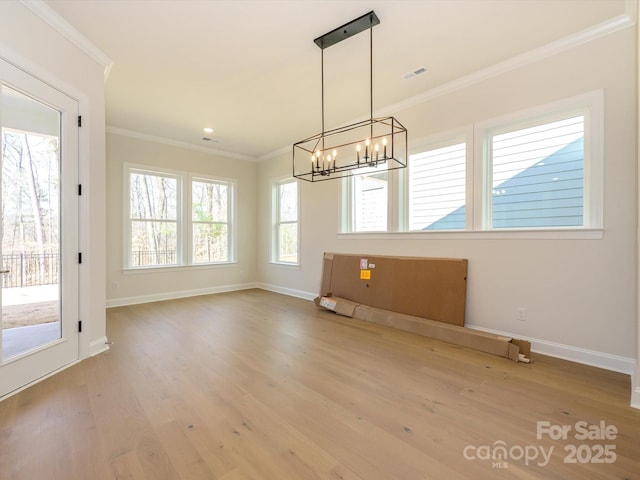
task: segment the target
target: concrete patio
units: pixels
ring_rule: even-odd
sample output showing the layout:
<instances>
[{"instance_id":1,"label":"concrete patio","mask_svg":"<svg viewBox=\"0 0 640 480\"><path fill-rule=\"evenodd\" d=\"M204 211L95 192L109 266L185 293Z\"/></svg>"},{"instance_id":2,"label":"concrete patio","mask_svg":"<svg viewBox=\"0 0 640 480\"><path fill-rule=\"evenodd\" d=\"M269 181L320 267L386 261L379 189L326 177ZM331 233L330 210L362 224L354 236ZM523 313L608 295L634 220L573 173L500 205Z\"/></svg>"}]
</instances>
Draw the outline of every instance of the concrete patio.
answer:
<instances>
[{"instance_id":1,"label":"concrete patio","mask_svg":"<svg viewBox=\"0 0 640 480\"><path fill-rule=\"evenodd\" d=\"M18 288L4 288L2 292L2 361L6 360L53 341L60 337L60 327L58 307L58 284L41 286Z\"/></svg>"}]
</instances>

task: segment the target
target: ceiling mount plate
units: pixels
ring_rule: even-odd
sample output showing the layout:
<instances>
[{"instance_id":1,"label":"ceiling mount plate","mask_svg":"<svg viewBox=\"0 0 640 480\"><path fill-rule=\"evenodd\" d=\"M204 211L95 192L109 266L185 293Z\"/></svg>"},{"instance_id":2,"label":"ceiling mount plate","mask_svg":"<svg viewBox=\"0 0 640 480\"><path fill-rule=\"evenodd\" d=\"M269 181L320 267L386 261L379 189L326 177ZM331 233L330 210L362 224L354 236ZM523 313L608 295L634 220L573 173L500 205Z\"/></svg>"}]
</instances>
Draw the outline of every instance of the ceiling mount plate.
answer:
<instances>
[{"instance_id":1,"label":"ceiling mount plate","mask_svg":"<svg viewBox=\"0 0 640 480\"><path fill-rule=\"evenodd\" d=\"M315 39L314 41L320 49L324 49L342 41L355 35L380 23L381 22L373 10L351 21L346 24L331 31Z\"/></svg>"}]
</instances>

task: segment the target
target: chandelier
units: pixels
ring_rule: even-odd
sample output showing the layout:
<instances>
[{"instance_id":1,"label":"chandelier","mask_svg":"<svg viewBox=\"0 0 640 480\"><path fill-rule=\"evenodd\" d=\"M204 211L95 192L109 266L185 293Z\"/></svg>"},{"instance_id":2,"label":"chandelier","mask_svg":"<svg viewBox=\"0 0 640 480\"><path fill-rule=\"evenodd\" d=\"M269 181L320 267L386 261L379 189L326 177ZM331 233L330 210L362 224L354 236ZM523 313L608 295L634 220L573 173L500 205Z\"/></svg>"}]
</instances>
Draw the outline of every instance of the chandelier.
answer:
<instances>
[{"instance_id":1,"label":"chandelier","mask_svg":"<svg viewBox=\"0 0 640 480\"><path fill-rule=\"evenodd\" d=\"M293 176L306 181L315 182L380 171L393 170L406 167L407 151L407 129L392 116L373 118L373 27L381 22L372 10L364 15L313 40L321 50L322 120L322 132L306 139L296 142L293 146ZM370 69L369 83L370 91L370 114L368 119L330 130L325 130L324 59L324 50L367 29L370 33L369 51Z\"/></svg>"}]
</instances>

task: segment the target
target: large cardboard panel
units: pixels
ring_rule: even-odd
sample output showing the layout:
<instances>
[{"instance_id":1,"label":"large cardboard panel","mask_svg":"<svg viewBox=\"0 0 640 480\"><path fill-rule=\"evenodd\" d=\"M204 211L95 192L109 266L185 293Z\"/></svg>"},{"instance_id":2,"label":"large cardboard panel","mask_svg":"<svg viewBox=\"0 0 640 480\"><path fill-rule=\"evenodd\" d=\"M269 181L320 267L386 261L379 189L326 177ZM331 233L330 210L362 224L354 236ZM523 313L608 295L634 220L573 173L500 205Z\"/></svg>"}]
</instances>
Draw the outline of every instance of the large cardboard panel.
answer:
<instances>
[{"instance_id":1,"label":"large cardboard panel","mask_svg":"<svg viewBox=\"0 0 640 480\"><path fill-rule=\"evenodd\" d=\"M333 295L375 308L426 318L455 325L464 325L466 300L466 280L468 263L466 259L456 259L417 257L400 257L348 254L325 253L320 296Z\"/></svg>"}]
</instances>

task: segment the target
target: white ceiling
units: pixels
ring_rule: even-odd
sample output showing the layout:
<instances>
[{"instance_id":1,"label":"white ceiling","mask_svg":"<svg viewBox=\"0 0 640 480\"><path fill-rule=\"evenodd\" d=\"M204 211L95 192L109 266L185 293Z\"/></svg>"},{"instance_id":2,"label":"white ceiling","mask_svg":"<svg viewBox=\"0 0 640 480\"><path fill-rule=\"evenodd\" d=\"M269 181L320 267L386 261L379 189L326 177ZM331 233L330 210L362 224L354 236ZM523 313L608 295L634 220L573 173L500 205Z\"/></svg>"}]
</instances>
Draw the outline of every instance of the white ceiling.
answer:
<instances>
[{"instance_id":1,"label":"white ceiling","mask_svg":"<svg viewBox=\"0 0 640 480\"><path fill-rule=\"evenodd\" d=\"M382 22L373 29L374 55L374 112L515 56L592 27L625 13L626 0L341 0L207 0L91 0L45 0L48 5L114 61L106 85L107 126L252 157L261 157L321 131L320 49L313 43L313 39L373 9ZM327 130L369 115L369 35L362 33L325 50L325 99ZM429 67L426 74L404 81L402 75L421 66ZM204 126L212 127L215 143L202 141Z\"/></svg>"}]
</instances>

